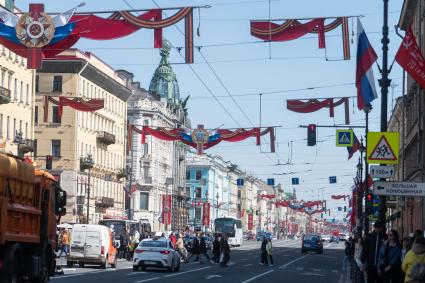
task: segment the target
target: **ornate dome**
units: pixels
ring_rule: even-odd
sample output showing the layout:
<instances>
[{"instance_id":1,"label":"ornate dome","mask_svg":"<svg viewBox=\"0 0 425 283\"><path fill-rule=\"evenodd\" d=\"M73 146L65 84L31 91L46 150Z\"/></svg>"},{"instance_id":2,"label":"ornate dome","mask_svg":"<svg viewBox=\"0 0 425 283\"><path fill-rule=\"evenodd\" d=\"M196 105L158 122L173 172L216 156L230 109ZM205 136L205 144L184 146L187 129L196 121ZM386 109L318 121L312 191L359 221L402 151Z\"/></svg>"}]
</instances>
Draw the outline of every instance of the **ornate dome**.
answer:
<instances>
[{"instance_id":1,"label":"ornate dome","mask_svg":"<svg viewBox=\"0 0 425 283\"><path fill-rule=\"evenodd\" d=\"M168 102L174 105L181 105L179 86L177 81L176 76L169 62L169 57L171 46L168 41L164 40L163 43L163 47L160 52L161 60L150 82L149 91L151 94L159 96L161 98L167 99Z\"/></svg>"}]
</instances>

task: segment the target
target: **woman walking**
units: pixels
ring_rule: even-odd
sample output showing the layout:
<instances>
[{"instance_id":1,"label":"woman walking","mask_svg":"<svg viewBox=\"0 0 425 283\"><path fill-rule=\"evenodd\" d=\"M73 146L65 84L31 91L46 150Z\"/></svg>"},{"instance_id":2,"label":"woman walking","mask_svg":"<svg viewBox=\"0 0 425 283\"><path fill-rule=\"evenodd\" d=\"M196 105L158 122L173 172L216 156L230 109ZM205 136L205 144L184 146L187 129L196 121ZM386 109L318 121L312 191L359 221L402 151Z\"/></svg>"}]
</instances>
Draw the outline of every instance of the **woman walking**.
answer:
<instances>
[{"instance_id":1,"label":"woman walking","mask_svg":"<svg viewBox=\"0 0 425 283\"><path fill-rule=\"evenodd\" d=\"M380 263L378 271L383 283L401 283L402 281L401 259L402 249L399 243L399 237L398 232L394 230L390 230L388 234L388 240L384 242L381 246L379 254Z\"/></svg>"},{"instance_id":2,"label":"woman walking","mask_svg":"<svg viewBox=\"0 0 425 283\"><path fill-rule=\"evenodd\" d=\"M270 266L274 266L274 264L272 254L272 243L270 238L267 239L266 249L268 258L270 261L269 267Z\"/></svg>"}]
</instances>

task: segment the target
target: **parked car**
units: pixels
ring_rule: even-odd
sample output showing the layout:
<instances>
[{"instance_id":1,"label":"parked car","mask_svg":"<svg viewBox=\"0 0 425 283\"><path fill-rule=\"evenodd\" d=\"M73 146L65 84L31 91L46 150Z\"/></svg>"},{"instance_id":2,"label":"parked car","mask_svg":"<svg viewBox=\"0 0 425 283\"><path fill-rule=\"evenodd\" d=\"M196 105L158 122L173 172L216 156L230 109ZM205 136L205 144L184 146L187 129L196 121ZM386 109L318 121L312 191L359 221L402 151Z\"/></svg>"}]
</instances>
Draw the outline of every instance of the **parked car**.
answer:
<instances>
[{"instance_id":1,"label":"parked car","mask_svg":"<svg viewBox=\"0 0 425 283\"><path fill-rule=\"evenodd\" d=\"M87 264L98 264L105 270L109 265L113 268L115 268L117 264L117 257L118 253L113 241L111 232L108 227L101 225L79 224L75 224L72 231L69 256L67 258L67 266L71 267L75 264L79 264L80 268Z\"/></svg>"},{"instance_id":2,"label":"parked car","mask_svg":"<svg viewBox=\"0 0 425 283\"><path fill-rule=\"evenodd\" d=\"M134 253L133 266L133 270L136 271L140 270L144 271L147 267L161 268L165 268L168 272L180 271L180 256L177 251L173 249L173 245L169 239L159 238L155 238L153 239L145 239L140 242Z\"/></svg>"},{"instance_id":3,"label":"parked car","mask_svg":"<svg viewBox=\"0 0 425 283\"><path fill-rule=\"evenodd\" d=\"M323 246L321 238L319 235L304 235L302 239L302 244L301 251L302 253L306 253L308 251L313 251L318 253L321 254L323 253Z\"/></svg>"},{"instance_id":4,"label":"parked car","mask_svg":"<svg viewBox=\"0 0 425 283\"><path fill-rule=\"evenodd\" d=\"M256 238L257 241L262 241L264 237L266 238L270 238L270 239L272 238L272 234L269 232L258 232Z\"/></svg>"},{"instance_id":5,"label":"parked car","mask_svg":"<svg viewBox=\"0 0 425 283\"><path fill-rule=\"evenodd\" d=\"M323 241L327 241L331 242L331 235L327 234L325 235L323 235L322 238Z\"/></svg>"}]
</instances>

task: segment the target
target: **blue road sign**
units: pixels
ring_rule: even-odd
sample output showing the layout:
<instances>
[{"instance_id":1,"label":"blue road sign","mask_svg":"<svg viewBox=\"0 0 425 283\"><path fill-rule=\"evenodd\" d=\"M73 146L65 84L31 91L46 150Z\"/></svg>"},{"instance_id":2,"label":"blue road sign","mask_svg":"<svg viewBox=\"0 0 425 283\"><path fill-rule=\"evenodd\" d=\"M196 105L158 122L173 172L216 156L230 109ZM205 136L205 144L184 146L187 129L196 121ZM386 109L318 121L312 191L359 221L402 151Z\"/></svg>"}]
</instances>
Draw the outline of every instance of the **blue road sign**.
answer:
<instances>
[{"instance_id":1,"label":"blue road sign","mask_svg":"<svg viewBox=\"0 0 425 283\"><path fill-rule=\"evenodd\" d=\"M244 179L240 178L238 179L237 180L237 186L244 186Z\"/></svg>"},{"instance_id":2,"label":"blue road sign","mask_svg":"<svg viewBox=\"0 0 425 283\"><path fill-rule=\"evenodd\" d=\"M299 178L292 178L292 185L299 185Z\"/></svg>"},{"instance_id":3,"label":"blue road sign","mask_svg":"<svg viewBox=\"0 0 425 283\"><path fill-rule=\"evenodd\" d=\"M334 184L337 183L337 179L336 176L330 176L329 178L329 182L330 184Z\"/></svg>"},{"instance_id":4,"label":"blue road sign","mask_svg":"<svg viewBox=\"0 0 425 283\"><path fill-rule=\"evenodd\" d=\"M271 178L267 179L267 184L270 186L274 186L275 185L275 181L274 178Z\"/></svg>"}]
</instances>

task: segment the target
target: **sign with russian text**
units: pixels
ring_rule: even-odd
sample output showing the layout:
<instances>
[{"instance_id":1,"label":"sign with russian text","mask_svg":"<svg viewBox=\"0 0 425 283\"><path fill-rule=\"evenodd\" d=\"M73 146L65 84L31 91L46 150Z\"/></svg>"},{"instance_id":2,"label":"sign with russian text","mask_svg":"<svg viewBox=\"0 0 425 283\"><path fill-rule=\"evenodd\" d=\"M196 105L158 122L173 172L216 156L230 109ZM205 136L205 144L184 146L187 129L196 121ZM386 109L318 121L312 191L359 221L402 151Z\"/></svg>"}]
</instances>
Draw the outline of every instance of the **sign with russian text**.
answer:
<instances>
[{"instance_id":1,"label":"sign with russian text","mask_svg":"<svg viewBox=\"0 0 425 283\"><path fill-rule=\"evenodd\" d=\"M376 178L393 178L395 175L395 170L394 166L385 166L373 165L375 166L370 166L370 171L371 177Z\"/></svg>"},{"instance_id":2,"label":"sign with russian text","mask_svg":"<svg viewBox=\"0 0 425 283\"><path fill-rule=\"evenodd\" d=\"M422 197L425 196L425 183L415 182L386 182L378 181L374 183L374 188L373 193L377 195L390 196L394 196L413 197L418 196Z\"/></svg>"}]
</instances>

